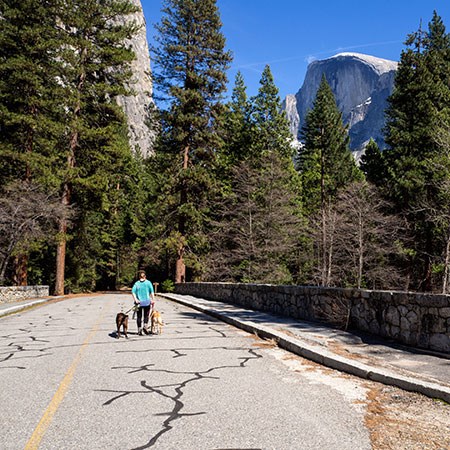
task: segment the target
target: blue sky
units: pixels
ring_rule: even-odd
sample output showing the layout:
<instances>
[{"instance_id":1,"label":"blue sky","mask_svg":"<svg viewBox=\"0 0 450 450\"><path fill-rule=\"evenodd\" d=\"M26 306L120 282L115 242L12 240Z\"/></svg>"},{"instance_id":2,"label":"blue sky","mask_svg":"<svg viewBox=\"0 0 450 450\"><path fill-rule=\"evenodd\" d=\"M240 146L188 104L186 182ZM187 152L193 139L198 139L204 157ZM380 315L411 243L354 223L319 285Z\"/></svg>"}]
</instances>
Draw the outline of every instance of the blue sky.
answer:
<instances>
[{"instance_id":1,"label":"blue sky","mask_svg":"<svg viewBox=\"0 0 450 450\"><path fill-rule=\"evenodd\" d=\"M295 94L302 86L308 64L313 59L325 59L341 52L357 52L398 61L407 35L418 30L421 21L426 30L434 9L441 16L448 32L450 32L450 0L373 0L369 2L358 0L218 0L217 4L219 8L223 25L222 31L227 41L227 48L233 52L234 59L228 74L230 90L234 84L235 75L239 69L244 76L248 95L256 95L264 65L269 64L282 99L288 94ZM141 0L147 23L147 31L149 42L153 42L155 31L153 25L160 20L161 14L162 0Z\"/></svg>"}]
</instances>

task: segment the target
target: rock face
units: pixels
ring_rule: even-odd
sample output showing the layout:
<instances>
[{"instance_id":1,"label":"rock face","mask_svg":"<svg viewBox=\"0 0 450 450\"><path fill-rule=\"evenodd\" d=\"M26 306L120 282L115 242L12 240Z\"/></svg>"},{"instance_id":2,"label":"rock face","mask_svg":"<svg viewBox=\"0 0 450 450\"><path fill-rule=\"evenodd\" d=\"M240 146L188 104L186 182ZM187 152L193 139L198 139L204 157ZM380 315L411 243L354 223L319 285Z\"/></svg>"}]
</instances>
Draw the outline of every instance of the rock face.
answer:
<instances>
[{"instance_id":1,"label":"rock face","mask_svg":"<svg viewBox=\"0 0 450 450\"><path fill-rule=\"evenodd\" d=\"M133 40L128 42L135 53L136 57L132 64L132 76L129 86L132 90L134 95L125 97L119 97L118 102L122 107L127 117L131 146L135 153L144 157L147 157L153 154L154 133L147 125L149 111L154 105L152 98L152 86L150 66L150 58L147 38L146 35L146 24L140 0L130 0L140 8L138 12L127 17L127 20L133 21L140 26L140 28Z\"/></svg>"},{"instance_id":2,"label":"rock face","mask_svg":"<svg viewBox=\"0 0 450 450\"><path fill-rule=\"evenodd\" d=\"M335 96L338 107L343 114L344 123L349 124L350 144L351 149L355 151L361 150L372 137L380 147L384 147L382 129L385 123L384 112L387 105L387 98L392 92L397 66L396 62L356 53L342 53L325 60L314 61L308 67L303 86L295 96L295 102L290 94L285 101L285 108L294 136L300 138L300 133L305 121L307 111L311 109L323 74L325 75Z\"/></svg>"},{"instance_id":3,"label":"rock face","mask_svg":"<svg viewBox=\"0 0 450 450\"><path fill-rule=\"evenodd\" d=\"M297 101L295 95L291 94L288 94L285 99L282 103L281 108L285 111L287 116L289 120L289 128L294 137L297 137L297 133L299 129L300 119L297 109Z\"/></svg>"}]
</instances>

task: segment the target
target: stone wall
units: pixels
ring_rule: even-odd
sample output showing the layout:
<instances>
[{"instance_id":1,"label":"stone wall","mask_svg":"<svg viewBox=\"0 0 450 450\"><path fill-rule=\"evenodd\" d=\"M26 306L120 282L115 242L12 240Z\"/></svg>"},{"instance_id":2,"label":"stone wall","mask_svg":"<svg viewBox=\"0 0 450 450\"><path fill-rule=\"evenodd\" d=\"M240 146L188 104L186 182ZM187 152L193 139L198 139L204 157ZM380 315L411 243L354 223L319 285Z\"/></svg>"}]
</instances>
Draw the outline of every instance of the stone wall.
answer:
<instances>
[{"instance_id":1,"label":"stone wall","mask_svg":"<svg viewBox=\"0 0 450 450\"><path fill-rule=\"evenodd\" d=\"M9 286L7 287L0 287L0 303L7 303L24 300L49 296L49 286Z\"/></svg>"},{"instance_id":2,"label":"stone wall","mask_svg":"<svg viewBox=\"0 0 450 450\"><path fill-rule=\"evenodd\" d=\"M269 312L298 319L326 322L334 326L368 332L412 346L441 352L450 353L450 296L403 292L377 291L317 287L313 286L285 286L221 283L184 283L176 285L176 293L236 304L246 308Z\"/></svg>"}]
</instances>

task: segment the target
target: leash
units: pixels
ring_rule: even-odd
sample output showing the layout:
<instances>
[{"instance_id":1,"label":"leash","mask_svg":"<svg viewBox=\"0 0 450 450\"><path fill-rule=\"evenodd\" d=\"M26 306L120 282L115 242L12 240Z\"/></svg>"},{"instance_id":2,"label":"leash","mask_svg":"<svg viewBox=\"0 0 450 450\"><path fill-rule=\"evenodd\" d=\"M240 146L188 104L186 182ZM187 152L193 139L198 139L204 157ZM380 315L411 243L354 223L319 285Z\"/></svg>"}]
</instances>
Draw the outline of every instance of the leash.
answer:
<instances>
[{"instance_id":1,"label":"leash","mask_svg":"<svg viewBox=\"0 0 450 450\"><path fill-rule=\"evenodd\" d=\"M136 312L138 310L139 306L139 305L136 304L132 306L129 310L124 313L124 314L128 314L129 312L133 310L133 312ZM152 312L154 308L154 302L151 302L150 305L151 309L150 307L150 312Z\"/></svg>"},{"instance_id":2,"label":"leash","mask_svg":"<svg viewBox=\"0 0 450 450\"><path fill-rule=\"evenodd\" d=\"M138 307L138 305L133 305L129 310L124 313L124 314L128 314L129 312L133 310L134 312L137 311Z\"/></svg>"}]
</instances>

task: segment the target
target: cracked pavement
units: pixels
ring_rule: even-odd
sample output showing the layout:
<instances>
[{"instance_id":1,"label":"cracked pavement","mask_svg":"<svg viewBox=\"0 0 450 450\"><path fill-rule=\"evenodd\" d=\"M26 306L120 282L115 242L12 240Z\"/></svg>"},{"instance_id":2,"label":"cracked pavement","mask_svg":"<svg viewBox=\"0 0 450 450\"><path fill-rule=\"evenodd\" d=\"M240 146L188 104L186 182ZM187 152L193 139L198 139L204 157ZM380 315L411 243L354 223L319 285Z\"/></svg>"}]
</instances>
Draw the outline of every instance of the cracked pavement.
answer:
<instances>
[{"instance_id":1,"label":"cracked pavement","mask_svg":"<svg viewBox=\"0 0 450 450\"><path fill-rule=\"evenodd\" d=\"M0 417L3 427L0 445L2 449L38 448L43 449L277 449L281 448L336 449L371 449L370 436L364 422L366 389L361 381L353 377L335 378L331 375L314 376L314 369L300 361L294 370L287 363L288 353L258 338L192 309L158 297L157 308L163 313L164 330L162 335L137 336L135 323L130 314L129 339L115 339L115 314L130 307L131 296L123 294L107 294L68 299L0 318L0 363L2 402Z\"/></svg>"}]
</instances>

